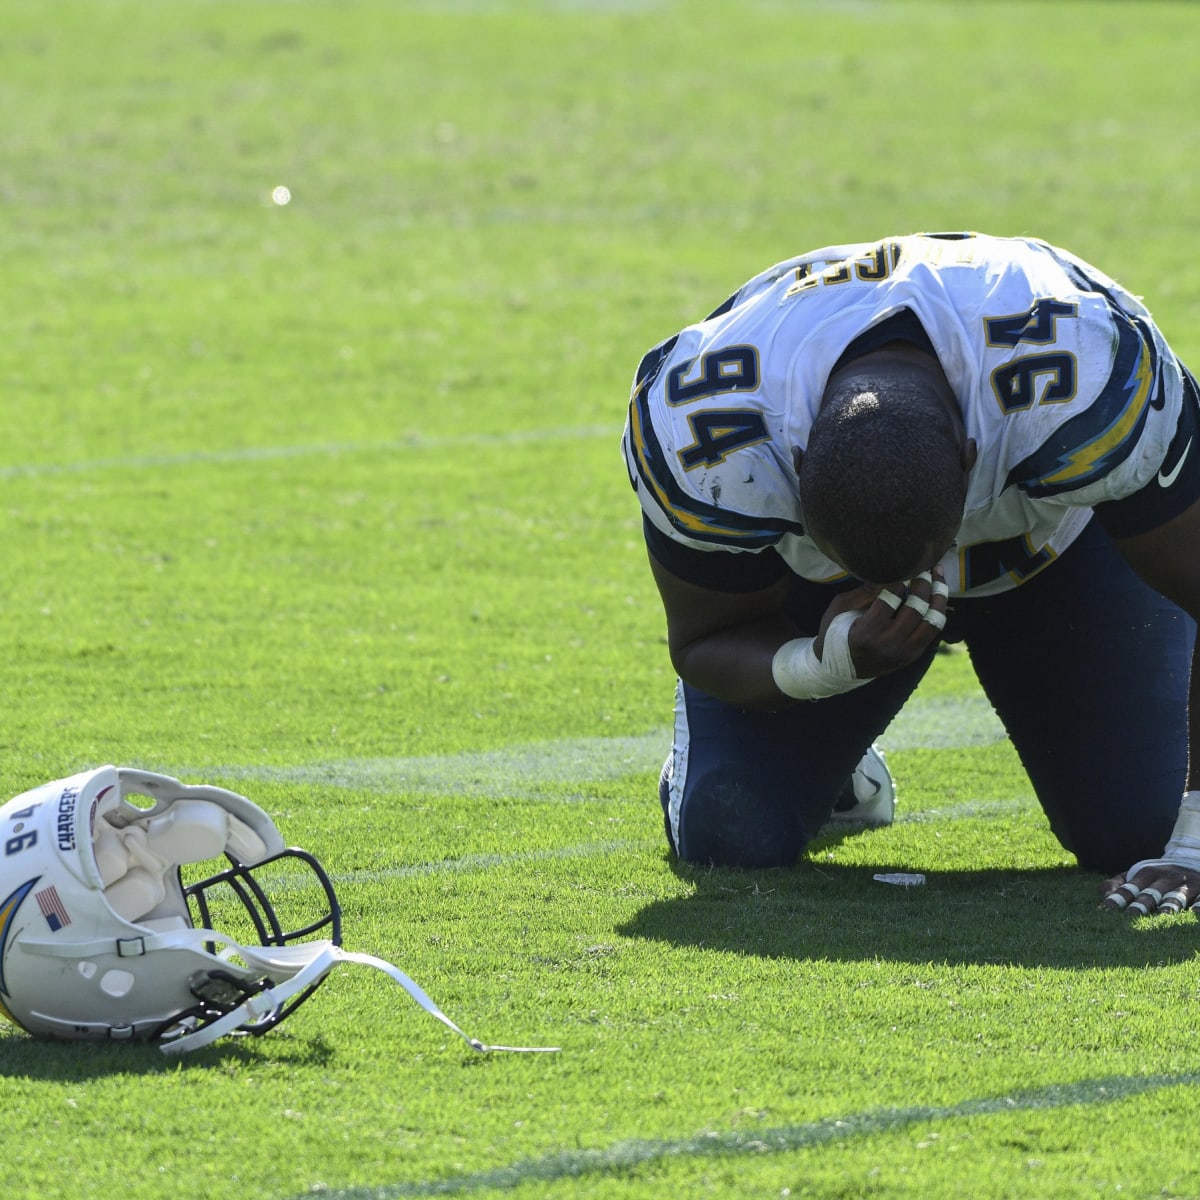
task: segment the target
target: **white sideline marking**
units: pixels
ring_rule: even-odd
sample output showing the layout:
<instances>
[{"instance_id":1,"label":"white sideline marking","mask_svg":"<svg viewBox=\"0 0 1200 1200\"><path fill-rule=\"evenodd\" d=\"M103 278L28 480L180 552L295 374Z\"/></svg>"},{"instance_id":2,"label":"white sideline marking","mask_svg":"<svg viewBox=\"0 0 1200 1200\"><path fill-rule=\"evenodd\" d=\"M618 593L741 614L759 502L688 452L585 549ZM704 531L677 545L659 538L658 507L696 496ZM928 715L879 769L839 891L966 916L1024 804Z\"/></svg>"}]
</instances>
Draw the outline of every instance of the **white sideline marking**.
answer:
<instances>
[{"instance_id":1,"label":"white sideline marking","mask_svg":"<svg viewBox=\"0 0 1200 1200\"><path fill-rule=\"evenodd\" d=\"M619 438L619 430L611 425L599 425L527 430L501 434L476 434L420 436L402 440L332 443L291 446L257 447L160 455L136 455L63 463L12 465L0 467L0 480L8 480L113 470L132 470L199 465L249 463L310 457L397 453L462 446L503 446L606 437Z\"/></svg>"},{"instance_id":2,"label":"white sideline marking","mask_svg":"<svg viewBox=\"0 0 1200 1200\"><path fill-rule=\"evenodd\" d=\"M349 759L282 767L232 765L174 769L190 778L214 773L226 778L355 789L424 794L452 794L498 798L527 796L541 785L581 785L659 771L670 744L670 730L664 729L634 737L566 739L443 756ZM917 748L958 748L992 744L1006 737L1003 728L984 698L912 700L879 742L887 751Z\"/></svg>"},{"instance_id":3,"label":"white sideline marking","mask_svg":"<svg viewBox=\"0 0 1200 1200\"><path fill-rule=\"evenodd\" d=\"M326 1191L329 1200L388 1200L399 1197L452 1195L489 1190L511 1190L528 1184L626 1173L632 1168L665 1161L740 1157L792 1152L844 1143L856 1139L900 1132L914 1125L938 1124L976 1117L1056 1110L1075 1106L1108 1104L1170 1088L1184 1087L1195 1090L1200 1073L1184 1072L1172 1075L1110 1076L961 1101L956 1104L881 1108L766 1129L709 1130L694 1136L671 1139L628 1139L602 1148L556 1150L539 1157L456 1177Z\"/></svg>"}]
</instances>

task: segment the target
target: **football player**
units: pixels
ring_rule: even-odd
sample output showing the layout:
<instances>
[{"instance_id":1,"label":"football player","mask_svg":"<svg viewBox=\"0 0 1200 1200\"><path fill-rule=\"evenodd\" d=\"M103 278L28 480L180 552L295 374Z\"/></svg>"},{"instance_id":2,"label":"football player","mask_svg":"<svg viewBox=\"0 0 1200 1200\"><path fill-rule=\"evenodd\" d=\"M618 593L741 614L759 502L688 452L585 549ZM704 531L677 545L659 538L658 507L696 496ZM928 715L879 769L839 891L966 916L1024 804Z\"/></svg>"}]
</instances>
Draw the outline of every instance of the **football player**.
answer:
<instances>
[{"instance_id":1,"label":"football player","mask_svg":"<svg viewBox=\"0 0 1200 1200\"><path fill-rule=\"evenodd\" d=\"M1189 737L1189 679L1200 599L1200 391L1139 300L1098 269L1040 240L956 233L892 237L876 243L824 248L778 264L750 280L712 314L649 350L636 373L623 445L629 476L641 502L650 566L665 607L671 659L678 675L673 746L659 785L669 844L684 861L753 867L792 865L830 815L853 772L927 671L940 642L964 642L985 693L1008 731L1056 836L1085 869L1106 872L1105 904L1137 912L1172 911L1200 900L1200 752L1188 757L1189 742L1200 750L1200 700Z\"/></svg>"}]
</instances>

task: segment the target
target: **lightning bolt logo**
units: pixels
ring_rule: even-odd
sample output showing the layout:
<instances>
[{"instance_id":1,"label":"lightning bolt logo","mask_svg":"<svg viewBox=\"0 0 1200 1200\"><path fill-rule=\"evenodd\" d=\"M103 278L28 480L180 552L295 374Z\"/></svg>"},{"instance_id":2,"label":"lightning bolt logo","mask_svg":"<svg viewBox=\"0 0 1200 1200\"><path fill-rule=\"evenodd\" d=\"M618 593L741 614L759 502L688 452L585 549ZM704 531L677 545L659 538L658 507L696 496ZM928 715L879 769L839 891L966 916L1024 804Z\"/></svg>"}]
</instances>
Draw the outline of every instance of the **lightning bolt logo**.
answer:
<instances>
[{"instance_id":1,"label":"lightning bolt logo","mask_svg":"<svg viewBox=\"0 0 1200 1200\"><path fill-rule=\"evenodd\" d=\"M9 995L4 974L4 964L7 948L7 942L15 921L16 915L22 904L39 880L40 876L32 879L21 885L0 904L0 997ZM0 1001L0 1011L13 1020L11 1016Z\"/></svg>"}]
</instances>

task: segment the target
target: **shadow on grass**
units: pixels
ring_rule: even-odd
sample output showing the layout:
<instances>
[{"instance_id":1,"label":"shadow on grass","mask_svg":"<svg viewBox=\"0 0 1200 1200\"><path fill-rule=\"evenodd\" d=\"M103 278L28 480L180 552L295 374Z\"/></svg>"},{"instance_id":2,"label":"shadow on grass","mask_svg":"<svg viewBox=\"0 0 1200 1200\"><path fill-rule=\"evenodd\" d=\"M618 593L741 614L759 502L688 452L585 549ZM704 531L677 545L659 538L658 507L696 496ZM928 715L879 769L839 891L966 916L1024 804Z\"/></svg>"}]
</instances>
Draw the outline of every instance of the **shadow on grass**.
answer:
<instances>
[{"instance_id":1,"label":"shadow on grass","mask_svg":"<svg viewBox=\"0 0 1200 1200\"><path fill-rule=\"evenodd\" d=\"M294 1066L324 1066L336 1058L334 1050L321 1038L290 1040L276 1031L262 1038L226 1038L202 1050L180 1056L166 1056L156 1045L144 1043L88 1042L65 1042L36 1039L15 1031L9 1036L0 1036L0 1078L39 1079L60 1082L82 1081L121 1075L144 1076L168 1073L179 1069L216 1070L232 1076L243 1070L269 1064L272 1070Z\"/></svg>"},{"instance_id":2,"label":"shadow on grass","mask_svg":"<svg viewBox=\"0 0 1200 1200\"><path fill-rule=\"evenodd\" d=\"M812 960L1008 965L1065 969L1167 966L1193 960L1200 949L1200 930L1192 915L1137 920L1101 908L1097 877L1071 868L927 872L925 885L902 888L875 881L874 874L913 870L909 865L859 867L806 863L792 870L742 871L674 865L675 874L695 886L693 894L650 903L616 931L625 936L767 957Z\"/></svg>"}]
</instances>

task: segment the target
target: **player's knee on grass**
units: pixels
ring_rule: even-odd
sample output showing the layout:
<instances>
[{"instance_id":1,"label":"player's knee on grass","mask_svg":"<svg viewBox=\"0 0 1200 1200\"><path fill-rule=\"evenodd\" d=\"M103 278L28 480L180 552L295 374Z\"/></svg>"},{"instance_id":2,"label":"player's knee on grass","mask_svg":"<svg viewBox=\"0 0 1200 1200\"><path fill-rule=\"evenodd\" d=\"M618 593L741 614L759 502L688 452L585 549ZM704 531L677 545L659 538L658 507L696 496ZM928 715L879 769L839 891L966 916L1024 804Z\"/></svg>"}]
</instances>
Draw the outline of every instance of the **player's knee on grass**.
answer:
<instances>
[{"instance_id":1,"label":"player's knee on grass","mask_svg":"<svg viewBox=\"0 0 1200 1200\"><path fill-rule=\"evenodd\" d=\"M680 811L678 840L673 837L668 817L667 838L682 859L698 864L747 868L768 868L794 865L808 842L793 796L788 800L766 794L765 790L747 781L743 773L725 769L716 769L689 781Z\"/></svg>"}]
</instances>

